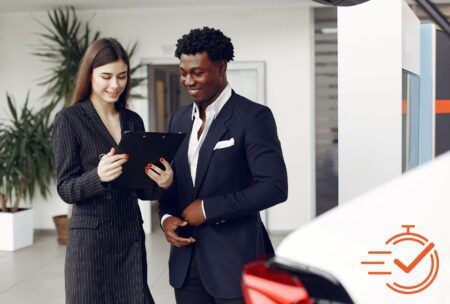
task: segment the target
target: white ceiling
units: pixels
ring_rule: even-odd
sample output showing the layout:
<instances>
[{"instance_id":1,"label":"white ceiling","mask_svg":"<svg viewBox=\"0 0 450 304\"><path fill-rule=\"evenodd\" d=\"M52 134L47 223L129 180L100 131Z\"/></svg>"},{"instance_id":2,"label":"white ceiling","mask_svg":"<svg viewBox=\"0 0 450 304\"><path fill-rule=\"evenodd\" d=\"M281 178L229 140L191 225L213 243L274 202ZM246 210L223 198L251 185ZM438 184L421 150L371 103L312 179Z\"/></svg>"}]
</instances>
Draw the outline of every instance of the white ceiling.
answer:
<instances>
[{"instance_id":1,"label":"white ceiling","mask_svg":"<svg viewBox=\"0 0 450 304\"><path fill-rule=\"evenodd\" d=\"M288 5L303 6L307 7L312 6L319 6L311 0L33 0L0 0L0 13L17 12L24 12L43 11L57 7L70 5L80 10L103 9L138 8L187 7L205 7L224 6L275 5Z\"/></svg>"}]
</instances>

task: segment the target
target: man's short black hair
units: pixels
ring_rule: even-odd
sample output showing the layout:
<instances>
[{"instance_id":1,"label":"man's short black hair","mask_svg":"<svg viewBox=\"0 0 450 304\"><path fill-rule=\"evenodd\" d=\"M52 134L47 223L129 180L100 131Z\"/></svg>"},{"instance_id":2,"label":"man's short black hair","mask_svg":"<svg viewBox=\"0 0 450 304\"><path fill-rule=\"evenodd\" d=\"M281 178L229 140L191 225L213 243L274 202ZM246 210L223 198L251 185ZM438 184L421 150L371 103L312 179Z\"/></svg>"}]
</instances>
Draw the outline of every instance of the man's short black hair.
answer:
<instances>
[{"instance_id":1,"label":"man's short black hair","mask_svg":"<svg viewBox=\"0 0 450 304\"><path fill-rule=\"evenodd\" d=\"M234 48L230 38L226 36L219 30L207 27L203 27L202 29L192 29L189 33L182 36L182 38L177 41L175 55L176 57L180 58L182 54L190 55L194 55L198 53L206 52L210 60L213 61L226 60L227 62L233 60L234 56Z\"/></svg>"}]
</instances>

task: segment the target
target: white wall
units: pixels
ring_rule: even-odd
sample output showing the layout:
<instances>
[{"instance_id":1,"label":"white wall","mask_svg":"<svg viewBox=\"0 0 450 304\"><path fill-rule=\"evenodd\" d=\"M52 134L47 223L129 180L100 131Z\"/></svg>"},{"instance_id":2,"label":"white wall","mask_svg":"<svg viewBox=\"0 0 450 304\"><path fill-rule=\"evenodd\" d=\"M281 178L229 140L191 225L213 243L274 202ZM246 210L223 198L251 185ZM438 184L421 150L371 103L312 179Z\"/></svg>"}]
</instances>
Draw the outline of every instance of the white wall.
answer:
<instances>
[{"instance_id":1,"label":"white wall","mask_svg":"<svg viewBox=\"0 0 450 304\"><path fill-rule=\"evenodd\" d=\"M339 127L339 202L343 203L358 195L400 175L402 171L402 111L401 107L402 93L402 64L418 73L418 50L419 20L409 10L402 0L373 0L354 7L338 9L338 83L339 91L338 95L339 109L338 113Z\"/></svg>"},{"instance_id":2,"label":"white wall","mask_svg":"<svg viewBox=\"0 0 450 304\"><path fill-rule=\"evenodd\" d=\"M135 59L152 58L172 58L172 47L178 38L192 28L206 25L219 28L232 38L235 49L236 61L261 60L266 62L266 99L275 116L289 175L289 199L287 203L274 207L269 214L270 229L274 231L294 229L305 223L311 218L313 194L313 150L312 55L312 15L307 7L272 7L188 8L109 10L96 11L92 23L92 27L102 31L103 35L116 37L124 44L139 40L140 47ZM29 13L0 14L0 100L4 100L3 96L6 89L13 93L21 103L29 87L32 99L36 105L41 104L37 99L44 90L36 85L36 80L44 74L47 66L31 55L31 46L37 43L36 36L31 33L40 29ZM46 202L36 202L36 228L52 228L50 217L65 210L65 206L55 194ZM83 11L78 14L83 19L92 18L92 12ZM32 14L40 20L47 20L44 12ZM0 118L5 107L4 102L0 102ZM143 109L138 104L135 109ZM135 101L136 105L142 101Z\"/></svg>"}]
</instances>

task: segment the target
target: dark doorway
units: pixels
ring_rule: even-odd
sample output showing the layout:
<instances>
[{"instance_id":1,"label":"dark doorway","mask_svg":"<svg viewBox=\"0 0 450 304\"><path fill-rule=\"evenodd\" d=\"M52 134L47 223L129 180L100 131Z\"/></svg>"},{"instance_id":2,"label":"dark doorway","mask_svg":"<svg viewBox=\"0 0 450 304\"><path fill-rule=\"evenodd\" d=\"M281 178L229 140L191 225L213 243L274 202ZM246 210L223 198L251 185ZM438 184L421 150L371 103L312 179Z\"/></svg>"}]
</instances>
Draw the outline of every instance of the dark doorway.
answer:
<instances>
[{"instance_id":1,"label":"dark doorway","mask_svg":"<svg viewBox=\"0 0 450 304\"><path fill-rule=\"evenodd\" d=\"M157 65L149 64L147 66L147 74L149 113L149 131L154 132L166 132L168 122L173 112L180 106L192 103L192 100L186 89L179 83L179 70L178 65L174 64ZM157 204L151 204L151 221L152 225L151 230L156 231L159 229L160 223L158 212Z\"/></svg>"},{"instance_id":2,"label":"dark doorway","mask_svg":"<svg viewBox=\"0 0 450 304\"><path fill-rule=\"evenodd\" d=\"M148 84L148 96L150 119L149 123L150 131L159 132L165 132L171 115L180 106L190 104L192 100L187 91L179 82L179 70L177 64L159 65L148 64L147 66Z\"/></svg>"}]
</instances>

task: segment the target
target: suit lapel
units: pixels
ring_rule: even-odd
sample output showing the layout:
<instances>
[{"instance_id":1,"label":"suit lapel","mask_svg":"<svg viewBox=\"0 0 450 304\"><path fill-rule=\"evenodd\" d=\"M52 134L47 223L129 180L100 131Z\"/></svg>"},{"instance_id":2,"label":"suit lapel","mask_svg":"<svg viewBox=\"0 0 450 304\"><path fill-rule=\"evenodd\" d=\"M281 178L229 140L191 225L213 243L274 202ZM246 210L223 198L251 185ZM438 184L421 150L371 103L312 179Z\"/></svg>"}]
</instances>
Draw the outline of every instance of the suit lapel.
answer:
<instances>
[{"instance_id":1,"label":"suit lapel","mask_svg":"<svg viewBox=\"0 0 450 304\"><path fill-rule=\"evenodd\" d=\"M120 110L120 118L121 132L122 136L125 132L135 132L146 131L144 130L138 130L137 123L133 118L132 120L132 116L130 116L126 110L122 110L121 112Z\"/></svg>"},{"instance_id":2,"label":"suit lapel","mask_svg":"<svg viewBox=\"0 0 450 304\"><path fill-rule=\"evenodd\" d=\"M235 93L233 92L230 98L219 113L217 117L213 122L200 149L195 180L194 198L195 196L196 198L200 189L207 171L212 156L214 152L214 148L217 142L221 139L228 129L226 125L227 121L231 118L234 106L234 97Z\"/></svg>"},{"instance_id":3,"label":"suit lapel","mask_svg":"<svg viewBox=\"0 0 450 304\"><path fill-rule=\"evenodd\" d=\"M117 144L101 120L100 116L98 114L90 101L86 99L86 101L81 102L81 106L86 115L91 122L91 127L99 136L101 138L108 143L111 147L118 148ZM120 120L121 122L121 127L123 131L122 115L124 111L122 111Z\"/></svg>"}]
</instances>

